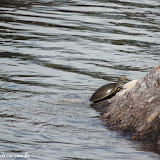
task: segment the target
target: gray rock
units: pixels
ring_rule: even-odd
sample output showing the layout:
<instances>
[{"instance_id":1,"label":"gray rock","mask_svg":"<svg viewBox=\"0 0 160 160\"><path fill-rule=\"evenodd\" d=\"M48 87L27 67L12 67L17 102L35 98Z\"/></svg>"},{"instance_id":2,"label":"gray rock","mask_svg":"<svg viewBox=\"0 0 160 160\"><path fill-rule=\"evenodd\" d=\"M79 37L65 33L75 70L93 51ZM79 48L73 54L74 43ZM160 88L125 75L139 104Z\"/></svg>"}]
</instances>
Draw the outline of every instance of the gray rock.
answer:
<instances>
[{"instance_id":1,"label":"gray rock","mask_svg":"<svg viewBox=\"0 0 160 160\"><path fill-rule=\"evenodd\" d=\"M141 79L137 81L132 81L125 85L126 89L123 90L115 95L115 96L108 100L106 100L96 104L92 104L91 106L101 112L101 117L105 122L106 125L109 129L116 130L129 133L131 135L131 139L135 139L148 141L153 144L156 149L160 150L160 65L154 69L147 74L146 76Z\"/></svg>"}]
</instances>

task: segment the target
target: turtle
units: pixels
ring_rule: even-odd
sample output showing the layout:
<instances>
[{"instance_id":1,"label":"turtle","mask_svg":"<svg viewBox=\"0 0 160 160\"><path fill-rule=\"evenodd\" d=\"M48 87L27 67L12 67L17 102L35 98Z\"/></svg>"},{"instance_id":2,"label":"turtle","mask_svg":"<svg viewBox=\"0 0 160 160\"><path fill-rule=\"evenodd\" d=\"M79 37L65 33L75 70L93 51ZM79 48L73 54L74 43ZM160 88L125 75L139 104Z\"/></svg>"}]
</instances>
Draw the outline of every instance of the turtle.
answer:
<instances>
[{"instance_id":1,"label":"turtle","mask_svg":"<svg viewBox=\"0 0 160 160\"><path fill-rule=\"evenodd\" d=\"M119 78L117 83L110 83L102 86L96 90L93 94L90 99L91 102L97 102L102 100L106 98L108 98L116 93L121 89L122 89L122 82L125 80L126 76L127 75L124 75Z\"/></svg>"}]
</instances>

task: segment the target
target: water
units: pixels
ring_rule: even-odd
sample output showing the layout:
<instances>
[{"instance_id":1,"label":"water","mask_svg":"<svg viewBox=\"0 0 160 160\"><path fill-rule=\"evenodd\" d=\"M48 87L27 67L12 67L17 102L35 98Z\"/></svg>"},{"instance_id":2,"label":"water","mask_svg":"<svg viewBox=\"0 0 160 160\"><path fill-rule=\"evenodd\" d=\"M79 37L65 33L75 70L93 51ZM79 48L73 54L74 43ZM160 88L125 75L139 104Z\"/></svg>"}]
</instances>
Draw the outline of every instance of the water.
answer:
<instances>
[{"instance_id":1,"label":"water","mask_svg":"<svg viewBox=\"0 0 160 160\"><path fill-rule=\"evenodd\" d=\"M11 155L25 155L26 153L33 159L40 159L51 160L55 159L68 160L84 159L91 160L111 160L127 159L135 160L139 159L146 160L155 160L160 158L160 155L145 151L144 147L139 143L130 141L124 136L116 132L107 130L103 123L99 118L99 114L90 107L88 100L96 88L110 82L116 81L120 75L127 75L127 81L141 78L148 72L159 64L160 60L159 52L160 40L160 0L145 0L141 1L133 0L108 1L98 0L39 0L17 1L1 0L0 7L0 115L0 154ZM6 156L2 159L8 159Z\"/></svg>"}]
</instances>

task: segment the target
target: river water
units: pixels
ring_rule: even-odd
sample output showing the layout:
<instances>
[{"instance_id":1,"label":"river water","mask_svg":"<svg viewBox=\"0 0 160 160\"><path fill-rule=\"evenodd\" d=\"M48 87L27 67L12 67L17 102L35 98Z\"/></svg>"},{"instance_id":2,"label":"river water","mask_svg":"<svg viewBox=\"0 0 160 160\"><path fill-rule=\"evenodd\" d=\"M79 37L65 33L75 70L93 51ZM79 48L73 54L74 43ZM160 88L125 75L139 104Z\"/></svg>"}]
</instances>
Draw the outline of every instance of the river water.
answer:
<instances>
[{"instance_id":1,"label":"river water","mask_svg":"<svg viewBox=\"0 0 160 160\"><path fill-rule=\"evenodd\" d=\"M128 159L135 160L155 160L160 158L158 154L146 151L142 144L128 140L126 137L116 132L107 130L103 123L99 118L99 113L92 109L88 100L94 91L100 86L110 82L115 82L120 75L127 75L127 81L141 78L149 71L160 64L160 0L105 0L19 0L0 0L0 108L0 157L7 160L9 155L29 155L31 159L46 160L111 160Z\"/></svg>"}]
</instances>

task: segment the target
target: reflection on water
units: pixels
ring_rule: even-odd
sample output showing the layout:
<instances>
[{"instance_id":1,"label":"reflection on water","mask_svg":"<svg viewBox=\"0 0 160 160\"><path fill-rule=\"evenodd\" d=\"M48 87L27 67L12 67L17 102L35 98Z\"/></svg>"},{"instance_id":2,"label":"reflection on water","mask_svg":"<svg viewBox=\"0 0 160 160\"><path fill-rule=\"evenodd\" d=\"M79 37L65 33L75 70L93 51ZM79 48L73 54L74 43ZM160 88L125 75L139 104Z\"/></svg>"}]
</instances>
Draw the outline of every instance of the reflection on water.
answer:
<instances>
[{"instance_id":1,"label":"reflection on water","mask_svg":"<svg viewBox=\"0 0 160 160\"><path fill-rule=\"evenodd\" d=\"M96 0L89 1L71 0L67 1L53 0L22 1L16 0L11 1L7 0L1 0L0 7L0 110L1 127L0 136L0 153L11 154L19 153L24 155L26 152L34 159L73 159L159 159L158 155L144 151L137 143L126 140L126 138L116 132L108 131L99 119L99 114L90 108L88 100L95 89L104 84L109 82L116 81L120 75L127 75L127 81L140 78L153 68L159 64L160 60L159 52L160 38L160 21L159 17L160 13L160 2L157 0L152 1L146 0L141 1L133 0L110 1Z\"/></svg>"}]
</instances>

